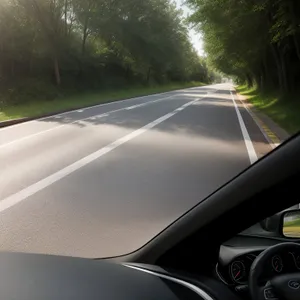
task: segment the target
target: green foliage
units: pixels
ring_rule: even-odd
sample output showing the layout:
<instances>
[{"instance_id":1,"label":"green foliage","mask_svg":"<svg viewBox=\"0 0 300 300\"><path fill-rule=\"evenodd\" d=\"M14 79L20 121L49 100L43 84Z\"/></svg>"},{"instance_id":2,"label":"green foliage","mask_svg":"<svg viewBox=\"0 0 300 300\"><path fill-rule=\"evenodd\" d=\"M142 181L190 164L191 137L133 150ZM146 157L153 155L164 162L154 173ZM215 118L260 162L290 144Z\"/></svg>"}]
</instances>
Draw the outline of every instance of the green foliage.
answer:
<instances>
[{"instance_id":1,"label":"green foliage","mask_svg":"<svg viewBox=\"0 0 300 300\"><path fill-rule=\"evenodd\" d=\"M5 94L3 96L3 100L5 101L4 105L7 104L19 104L26 103L33 100L39 100L42 96L44 100L52 100L59 96L59 91L55 86L48 83L43 80L30 78L28 79L23 79L17 83L15 82L11 87L7 89Z\"/></svg>"},{"instance_id":2,"label":"green foliage","mask_svg":"<svg viewBox=\"0 0 300 300\"><path fill-rule=\"evenodd\" d=\"M261 90L272 89L279 89L284 93L293 91L300 81L300 2L295 0L186 0L195 11L190 20L203 34L209 62L223 73L233 77L239 82L247 82L249 86L256 84Z\"/></svg>"},{"instance_id":3,"label":"green foliage","mask_svg":"<svg viewBox=\"0 0 300 300\"><path fill-rule=\"evenodd\" d=\"M126 89L122 89L118 90L114 89L98 92L78 93L75 95L57 98L51 101L46 101L44 94L41 93L39 97L34 100L28 101L28 98L18 105L5 105L0 112L0 121L2 121L16 118L33 117L39 116L45 114L63 110L75 109L90 105L115 101L122 99L126 99L134 97L158 93L185 88L200 86L204 84L200 82L190 82L188 83L173 83L164 85L131 87Z\"/></svg>"},{"instance_id":4,"label":"green foliage","mask_svg":"<svg viewBox=\"0 0 300 300\"><path fill-rule=\"evenodd\" d=\"M283 96L275 92L269 91L265 91L263 92L256 87L248 89L247 85L242 85L237 89L239 93L247 97L252 104L257 108L269 116L277 123L283 128L285 128L289 133L294 134L298 132L300 127L300 120L299 116L300 104L297 100L299 96L299 90L292 93L289 93Z\"/></svg>"},{"instance_id":5,"label":"green foliage","mask_svg":"<svg viewBox=\"0 0 300 300\"><path fill-rule=\"evenodd\" d=\"M44 94L46 99L50 99L67 91L72 92L103 88L122 88L133 85L140 84L148 85L173 81L184 82L195 80L209 82L210 78L208 69L204 61L200 59L189 41L186 27L180 10L169 0L149 0L145 1L137 0L0 0L0 91L5 96L6 102L21 103L30 99L37 99L40 93Z\"/></svg>"},{"instance_id":6,"label":"green foliage","mask_svg":"<svg viewBox=\"0 0 300 300\"><path fill-rule=\"evenodd\" d=\"M300 227L300 220L298 219L291 221L285 221L284 224L284 228L287 227Z\"/></svg>"}]
</instances>

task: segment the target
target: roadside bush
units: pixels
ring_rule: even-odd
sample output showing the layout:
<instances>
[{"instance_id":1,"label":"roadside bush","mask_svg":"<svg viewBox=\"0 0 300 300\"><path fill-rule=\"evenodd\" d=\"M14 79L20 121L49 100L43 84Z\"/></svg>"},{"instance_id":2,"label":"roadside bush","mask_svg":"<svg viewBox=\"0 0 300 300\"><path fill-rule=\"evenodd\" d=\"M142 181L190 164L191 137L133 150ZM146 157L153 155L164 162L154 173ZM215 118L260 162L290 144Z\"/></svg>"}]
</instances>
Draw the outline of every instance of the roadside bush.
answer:
<instances>
[{"instance_id":1,"label":"roadside bush","mask_svg":"<svg viewBox=\"0 0 300 300\"><path fill-rule=\"evenodd\" d=\"M39 79L35 79L29 78L30 79L25 79L16 83L14 83L13 87L10 87L5 90L4 88L1 96L3 105L9 104L12 105L16 105L40 99L41 101L46 100L52 100L58 97L60 93L54 85L50 84L45 81Z\"/></svg>"}]
</instances>

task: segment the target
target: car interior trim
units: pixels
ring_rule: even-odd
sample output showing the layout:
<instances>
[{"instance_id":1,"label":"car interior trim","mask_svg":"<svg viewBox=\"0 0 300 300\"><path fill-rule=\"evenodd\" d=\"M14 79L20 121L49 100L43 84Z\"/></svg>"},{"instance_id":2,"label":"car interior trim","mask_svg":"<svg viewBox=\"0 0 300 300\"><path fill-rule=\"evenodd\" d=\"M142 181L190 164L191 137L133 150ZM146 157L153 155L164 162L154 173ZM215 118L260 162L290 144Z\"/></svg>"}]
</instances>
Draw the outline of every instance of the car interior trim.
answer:
<instances>
[{"instance_id":1,"label":"car interior trim","mask_svg":"<svg viewBox=\"0 0 300 300\"><path fill-rule=\"evenodd\" d=\"M205 300L215 300L203 290L200 288L188 282L176 278L169 275L166 275L162 274L152 271L134 266L128 264L124 264L124 266L141 271L161 278L166 279L170 281L174 282L183 286L193 291L203 298Z\"/></svg>"},{"instance_id":2,"label":"car interior trim","mask_svg":"<svg viewBox=\"0 0 300 300\"><path fill-rule=\"evenodd\" d=\"M223 277L220 273L218 269L218 262L215 267L215 272L217 276L225 285L230 286L230 285Z\"/></svg>"}]
</instances>

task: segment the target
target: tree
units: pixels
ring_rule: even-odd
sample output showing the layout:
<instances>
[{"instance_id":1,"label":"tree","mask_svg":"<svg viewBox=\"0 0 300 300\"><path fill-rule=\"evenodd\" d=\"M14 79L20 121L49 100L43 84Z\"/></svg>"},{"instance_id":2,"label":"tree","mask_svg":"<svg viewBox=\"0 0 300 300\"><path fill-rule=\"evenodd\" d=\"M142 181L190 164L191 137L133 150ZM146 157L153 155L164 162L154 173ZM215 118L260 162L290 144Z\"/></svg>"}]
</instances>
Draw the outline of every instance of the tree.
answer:
<instances>
[{"instance_id":1,"label":"tree","mask_svg":"<svg viewBox=\"0 0 300 300\"><path fill-rule=\"evenodd\" d=\"M1 35L0 50L0 85L2 92L15 95L24 91L31 96L39 85L43 90L42 94L49 94L49 98L53 97L53 86L56 86L57 94L66 92L70 90L82 90L112 86L117 87L127 85L161 83L169 81L209 80L207 66L201 61L189 41L187 31L182 14L171 1L159 0L149 0L145 1L133 0L2 0L0 4L0 31ZM22 98L18 96L18 101Z\"/></svg>"},{"instance_id":2,"label":"tree","mask_svg":"<svg viewBox=\"0 0 300 300\"><path fill-rule=\"evenodd\" d=\"M195 12L190 18L190 22L203 32L206 50L209 60L220 70L224 73L235 77L242 81L247 81L249 85L255 83L262 89L280 87L282 92L292 91L295 87L300 75L299 63L300 53L299 48L300 2L295 0L245 0L187 0Z\"/></svg>"}]
</instances>

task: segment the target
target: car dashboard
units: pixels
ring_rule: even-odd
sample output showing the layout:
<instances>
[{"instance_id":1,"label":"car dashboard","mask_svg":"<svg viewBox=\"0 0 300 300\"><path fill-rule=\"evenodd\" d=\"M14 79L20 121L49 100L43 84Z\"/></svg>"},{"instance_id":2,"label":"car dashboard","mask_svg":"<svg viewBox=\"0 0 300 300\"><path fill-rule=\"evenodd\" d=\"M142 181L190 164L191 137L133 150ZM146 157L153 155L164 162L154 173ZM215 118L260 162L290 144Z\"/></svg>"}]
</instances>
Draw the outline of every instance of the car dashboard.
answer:
<instances>
[{"instance_id":1,"label":"car dashboard","mask_svg":"<svg viewBox=\"0 0 300 300\"><path fill-rule=\"evenodd\" d=\"M172 300L214 300L219 298L215 296L213 289L208 290L207 285L185 277L177 273L172 273L164 269L154 265L146 265L127 263L116 263L100 260L33 254L11 253L0 253L1 276L0 287L0 291L1 299L39 300L65 299L80 300L87 299L128 300L138 300L142 299L147 300L165 299ZM217 286L216 290L222 294L222 299L234 300L235 299L224 286ZM214 283L219 284L215 279Z\"/></svg>"},{"instance_id":2,"label":"car dashboard","mask_svg":"<svg viewBox=\"0 0 300 300\"><path fill-rule=\"evenodd\" d=\"M1 276L0 287L1 298L6 299L26 300L45 299L66 299L81 300L85 299L130 300L140 299L151 300L161 299L176 300L234 300L247 299L249 295L248 289L248 279L251 266L256 257L270 245L261 245L255 244L249 245L238 243L227 243L220 247L218 263L207 272L196 263L199 272L194 273L187 269L166 267L158 265L150 265L138 263L119 263L102 260L95 260L67 257L43 255L14 253L0 253ZM261 279L263 281L273 276L287 272L300 272L300 250L299 253L288 252L278 253L272 257Z\"/></svg>"},{"instance_id":3,"label":"car dashboard","mask_svg":"<svg viewBox=\"0 0 300 300\"><path fill-rule=\"evenodd\" d=\"M250 269L254 261L259 254L272 245L278 244L282 241L267 240L263 239L249 238L250 239L234 239L226 244L220 246L219 259L215 267L215 275L225 284L239 294L245 296L249 294L248 284ZM268 262L260 279L262 285L264 284L270 279L278 275L289 273L300 272L300 252L296 253L295 251L285 251L276 253Z\"/></svg>"}]
</instances>

